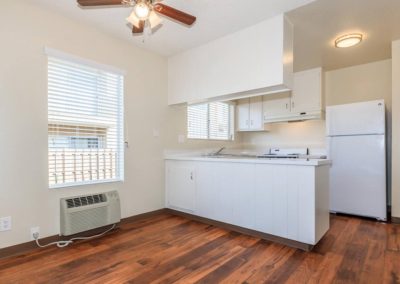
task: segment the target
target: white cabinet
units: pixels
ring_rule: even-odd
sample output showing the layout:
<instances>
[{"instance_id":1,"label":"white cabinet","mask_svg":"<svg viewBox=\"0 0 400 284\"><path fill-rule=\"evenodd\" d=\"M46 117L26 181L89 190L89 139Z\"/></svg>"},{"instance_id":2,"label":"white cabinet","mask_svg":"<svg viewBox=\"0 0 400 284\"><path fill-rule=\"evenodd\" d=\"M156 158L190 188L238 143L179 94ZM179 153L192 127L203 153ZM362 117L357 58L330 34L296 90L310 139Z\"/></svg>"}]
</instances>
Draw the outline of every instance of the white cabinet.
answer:
<instances>
[{"instance_id":1,"label":"white cabinet","mask_svg":"<svg viewBox=\"0 0 400 284\"><path fill-rule=\"evenodd\" d=\"M167 160L167 207L222 222L300 242L313 245L319 241L329 228L329 165L317 166L280 165L257 163L189 161ZM191 179L192 173L196 178Z\"/></svg>"},{"instance_id":2,"label":"white cabinet","mask_svg":"<svg viewBox=\"0 0 400 284\"><path fill-rule=\"evenodd\" d=\"M220 170L219 163L199 163L196 170L196 179L197 187L202 189L196 191L196 214L203 217L211 219L218 220L222 219L222 214L221 210L220 202L225 194L221 189L220 186L219 174L218 170Z\"/></svg>"},{"instance_id":3,"label":"white cabinet","mask_svg":"<svg viewBox=\"0 0 400 284\"><path fill-rule=\"evenodd\" d=\"M239 100L237 106L237 119L238 131L264 131L263 107L262 96L254 97Z\"/></svg>"},{"instance_id":4,"label":"white cabinet","mask_svg":"<svg viewBox=\"0 0 400 284\"><path fill-rule=\"evenodd\" d=\"M197 183L196 198L196 214L203 217L216 220L227 223L249 228L253 228L254 219L253 218L253 194L254 172L253 167L243 166L243 164L225 163L208 163L204 162L197 164L196 171ZM247 190L243 190L243 185L247 185Z\"/></svg>"},{"instance_id":5,"label":"white cabinet","mask_svg":"<svg viewBox=\"0 0 400 284\"><path fill-rule=\"evenodd\" d=\"M268 93L274 91L291 89L293 82L293 61L286 58L293 58L293 26L282 14L252 26L168 58L168 104L191 103L209 100L224 99L235 99L255 93Z\"/></svg>"},{"instance_id":6,"label":"white cabinet","mask_svg":"<svg viewBox=\"0 0 400 284\"><path fill-rule=\"evenodd\" d=\"M218 163L220 168L219 173L219 187L224 194L220 196L220 200L219 207L223 208L223 219L220 221L231 224L252 229L254 226L254 216L253 212L254 208L252 203L254 199L253 195L254 185L254 165L237 163Z\"/></svg>"},{"instance_id":7,"label":"white cabinet","mask_svg":"<svg viewBox=\"0 0 400 284\"><path fill-rule=\"evenodd\" d=\"M274 94L268 95L263 97L263 114L264 122L270 122L279 121L283 118L288 118L291 114L291 92L285 92L283 93Z\"/></svg>"},{"instance_id":8,"label":"white cabinet","mask_svg":"<svg viewBox=\"0 0 400 284\"><path fill-rule=\"evenodd\" d=\"M195 190L196 186L195 181L195 167L193 163L189 162L179 162L179 163L167 161L166 166L166 203L167 207L183 211L194 212L195 208Z\"/></svg>"},{"instance_id":9,"label":"white cabinet","mask_svg":"<svg viewBox=\"0 0 400 284\"><path fill-rule=\"evenodd\" d=\"M322 68L317 68L313 69L295 73L294 76L294 87L293 87L291 111L298 115L305 115L302 113L314 112L318 112L322 110L323 106L322 73Z\"/></svg>"},{"instance_id":10,"label":"white cabinet","mask_svg":"<svg viewBox=\"0 0 400 284\"><path fill-rule=\"evenodd\" d=\"M288 92L268 95L264 96L263 99L264 122L266 123L298 120L319 119L323 117L324 102L323 81L323 75L321 67L296 73L294 75L294 84L292 93Z\"/></svg>"}]
</instances>

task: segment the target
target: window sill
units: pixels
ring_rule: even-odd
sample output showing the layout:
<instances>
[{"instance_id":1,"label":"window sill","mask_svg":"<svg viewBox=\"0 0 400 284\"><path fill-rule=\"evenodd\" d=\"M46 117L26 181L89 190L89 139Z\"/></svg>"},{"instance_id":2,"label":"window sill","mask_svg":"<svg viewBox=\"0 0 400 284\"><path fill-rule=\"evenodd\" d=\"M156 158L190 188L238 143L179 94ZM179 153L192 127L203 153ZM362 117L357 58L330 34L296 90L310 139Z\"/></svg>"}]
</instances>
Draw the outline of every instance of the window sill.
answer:
<instances>
[{"instance_id":1,"label":"window sill","mask_svg":"<svg viewBox=\"0 0 400 284\"><path fill-rule=\"evenodd\" d=\"M84 186L91 185L95 185L113 183L122 183L125 181L122 179L111 179L109 180L103 180L86 182L72 183L65 184L61 184L53 185L49 186L49 189L53 190L54 189L66 188Z\"/></svg>"},{"instance_id":2,"label":"window sill","mask_svg":"<svg viewBox=\"0 0 400 284\"><path fill-rule=\"evenodd\" d=\"M201 138L191 138L187 137L187 140L205 141L212 141L227 142L234 142L234 139L217 139Z\"/></svg>"}]
</instances>

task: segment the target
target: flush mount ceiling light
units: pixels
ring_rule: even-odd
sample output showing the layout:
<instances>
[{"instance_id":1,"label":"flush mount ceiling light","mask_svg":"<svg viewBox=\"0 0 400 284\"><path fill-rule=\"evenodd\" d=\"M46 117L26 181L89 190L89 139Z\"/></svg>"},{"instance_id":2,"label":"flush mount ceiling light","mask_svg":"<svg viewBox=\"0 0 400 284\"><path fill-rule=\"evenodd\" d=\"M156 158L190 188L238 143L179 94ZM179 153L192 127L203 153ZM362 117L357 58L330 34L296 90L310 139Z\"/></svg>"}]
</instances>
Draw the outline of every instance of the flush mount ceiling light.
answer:
<instances>
[{"instance_id":1,"label":"flush mount ceiling light","mask_svg":"<svg viewBox=\"0 0 400 284\"><path fill-rule=\"evenodd\" d=\"M80 6L86 7L87 6L109 6L122 5L128 7L133 7L133 11L126 20L133 26L132 32L135 34L139 34L143 33L145 28L149 27L153 29L161 24L162 20L159 16L159 14L167 17L184 24L190 26L196 21L196 17L193 16L171 7L160 3L163 0L77 0Z\"/></svg>"},{"instance_id":2,"label":"flush mount ceiling light","mask_svg":"<svg viewBox=\"0 0 400 284\"><path fill-rule=\"evenodd\" d=\"M357 34L348 34L340 37L335 40L335 47L340 48L346 48L354 46L360 43L361 43L362 39L363 39L363 35L361 34L355 33Z\"/></svg>"}]
</instances>

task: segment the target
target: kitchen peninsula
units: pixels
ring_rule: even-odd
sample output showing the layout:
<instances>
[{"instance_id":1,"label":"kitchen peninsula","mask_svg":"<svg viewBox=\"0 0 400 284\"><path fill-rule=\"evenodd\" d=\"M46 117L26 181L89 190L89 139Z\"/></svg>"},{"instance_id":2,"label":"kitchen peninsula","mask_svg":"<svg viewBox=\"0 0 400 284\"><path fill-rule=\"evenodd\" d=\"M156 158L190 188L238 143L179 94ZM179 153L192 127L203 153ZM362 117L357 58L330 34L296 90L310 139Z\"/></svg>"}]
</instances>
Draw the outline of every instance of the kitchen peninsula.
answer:
<instances>
[{"instance_id":1,"label":"kitchen peninsula","mask_svg":"<svg viewBox=\"0 0 400 284\"><path fill-rule=\"evenodd\" d=\"M325 159L290 158L286 159L282 158L273 159L260 157L225 155L210 156L194 155L167 155L166 160L166 207L172 209L176 213L184 214L193 218L267 239L283 243L309 251L323 236L329 228L329 171L330 161Z\"/></svg>"}]
</instances>

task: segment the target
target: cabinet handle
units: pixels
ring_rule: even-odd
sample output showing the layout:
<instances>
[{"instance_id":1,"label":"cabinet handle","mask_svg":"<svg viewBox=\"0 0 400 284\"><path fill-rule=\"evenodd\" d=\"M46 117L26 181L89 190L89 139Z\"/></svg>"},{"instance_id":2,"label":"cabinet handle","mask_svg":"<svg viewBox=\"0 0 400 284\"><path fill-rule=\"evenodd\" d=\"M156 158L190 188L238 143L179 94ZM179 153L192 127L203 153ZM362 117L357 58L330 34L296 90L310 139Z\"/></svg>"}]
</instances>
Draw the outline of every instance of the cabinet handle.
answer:
<instances>
[{"instance_id":1,"label":"cabinet handle","mask_svg":"<svg viewBox=\"0 0 400 284\"><path fill-rule=\"evenodd\" d=\"M286 103L286 109L288 109L288 103Z\"/></svg>"},{"instance_id":2,"label":"cabinet handle","mask_svg":"<svg viewBox=\"0 0 400 284\"><path fill-rule=\"evenodd\" d=\"M292 108L294 108L295 104L294 106L294 102L292 102Z\"/></svg>"},{"instance_id":3,"label":"cabinet handle","mask_svg":"<svg viewBox=\"0 0 400 284\"><path fill-rule=\"evenodd\" d=\"M191 172L190 175L190 179L193 180L193 172Z\"/></svg>"}]
</instances>

